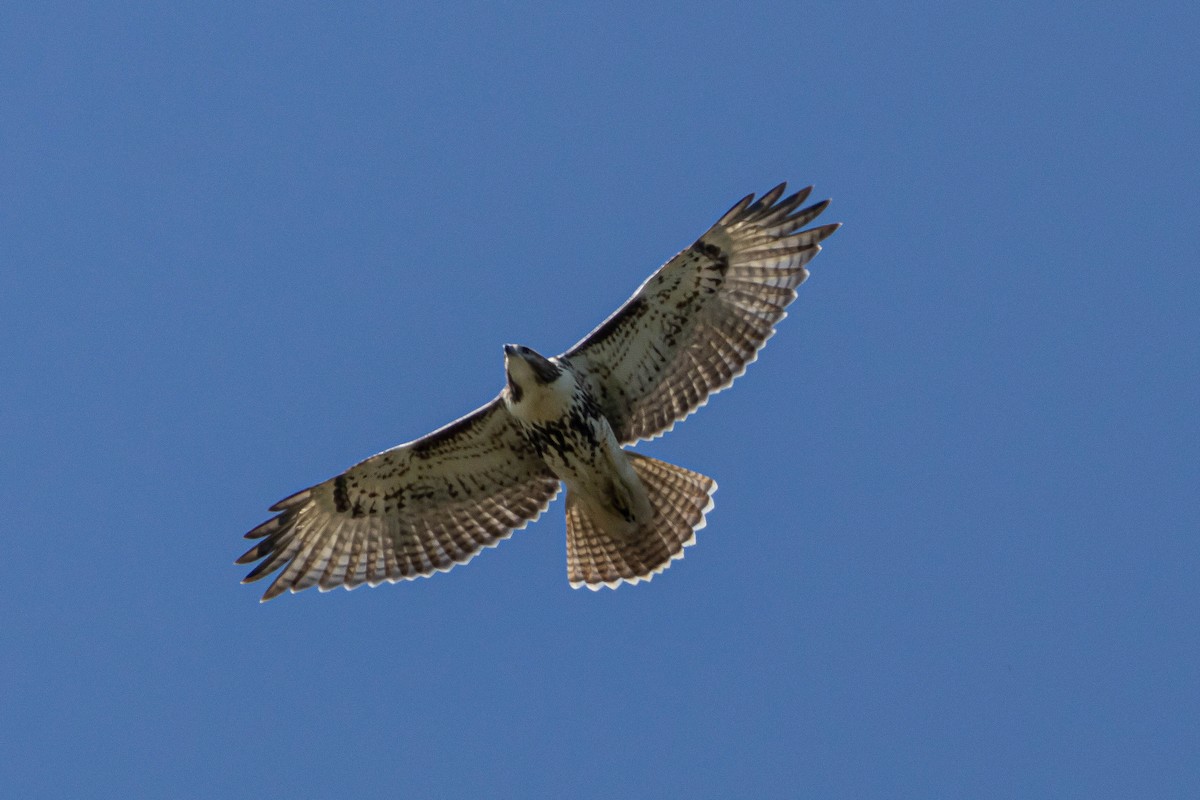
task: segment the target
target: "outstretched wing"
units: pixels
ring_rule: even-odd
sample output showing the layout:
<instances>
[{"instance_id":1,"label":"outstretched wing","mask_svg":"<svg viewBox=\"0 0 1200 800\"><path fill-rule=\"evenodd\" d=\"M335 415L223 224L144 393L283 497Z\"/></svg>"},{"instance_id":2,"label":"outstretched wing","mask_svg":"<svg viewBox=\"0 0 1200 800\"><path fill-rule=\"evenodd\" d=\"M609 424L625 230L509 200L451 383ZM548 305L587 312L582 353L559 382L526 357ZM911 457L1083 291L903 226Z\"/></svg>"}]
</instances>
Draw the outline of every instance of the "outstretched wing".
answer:
<instances>
[{"instance_id":1,"label":"outstretched wing","mask_svg":"<svg viewBox=\"0 0 1200 800\"><path fill-rule=\"evenodd\" d=\"M786 184L781 184L755 202L752 194L740 201L691 247L674 257L650 277L625 304L589 335L563 354L583 377L622 444L653 438L667 431L743 373L786 314L785 308L796 296L795 288L809 276L805 266L821 249L819 243L839 227L839 223L801 230L827 207L828 201L801 208L811 191L811 186L781 200Z\"/></svg>"},{"instance_id":2,"label":"outstretched wing","mask_svg":"<svg viewBox=\"0 0 1200 800\"><path fill-rule=\"evenodd\" d=\"M525 442L500 397L490 403L425 437L373 456L336 477L298 493L271 507L280 514L249 532L245 538L262 540L237 560L240 565L263 559L242 582L251 582L282 569L263 597L264 602L284 592L319 586L322 591L341 586L351 588L429 575L468 561L484 547L491 547L537 517L559 492L559 481Z\"/></svg>"}]
</instances>

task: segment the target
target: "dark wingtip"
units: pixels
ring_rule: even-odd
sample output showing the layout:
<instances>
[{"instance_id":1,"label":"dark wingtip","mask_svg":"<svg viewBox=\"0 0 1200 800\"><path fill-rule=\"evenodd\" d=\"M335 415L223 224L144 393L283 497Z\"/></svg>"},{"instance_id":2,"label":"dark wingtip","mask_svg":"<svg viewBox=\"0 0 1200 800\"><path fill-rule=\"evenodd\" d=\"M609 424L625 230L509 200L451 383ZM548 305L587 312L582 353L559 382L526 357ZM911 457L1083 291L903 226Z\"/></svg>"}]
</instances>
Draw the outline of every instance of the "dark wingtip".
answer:
<instances>
[{"instance_id":1,"label":"dark wingtip","mask_svg":"<svg viewBox=\"0 0 1200 800\"><path fill-rule=\"evenodd\" d=\"M717 221L716 225L723 225L727 223L744 211L754 200L755 195L751 192L736 203Z\"/></svg>"},{"instance_id":2,"label":"dark wingtip","mask_svg":"<svg viewBox=\"0 0 1200 800\"><path fill-rule=\"evenodd\" d=\"M811 214L814 218L824 212L828 208L832 200L827 198L803 210L801 213L807 214Z\"/></svg>"},{"instance_id":3,"label":"dark wingtip","mask_svg":"<svg viewBox=\"0 0 1200 800\"><path fill-rule=\"evenodd\" d=\"M272 512L281 512L307 501L312 491L313 487L309 487L292 494L271 506L269 510Z\"/></svg>"},{"instance_id":4,"label":"dark wingtip","mask_svg":"<svg viewBox=\"0 0 1200 800\"><path fill-rule=\"evenodd\" d=\"M794 208L805 201L813 191L814 185L808 185L794 193L780 202L779 206L790 206Z\"/></svg>"},{"instance_id":5,"label":"dark wingtip","mask_svg":"<svg viewBox=\"0 0 1200 800\"><path fill-rule=\"evenodd\" d=\"M777 185L764 194L747 209L752 215L756 212L760 214L766 212L776 203L786 190L786 181Z\"/></svg>"},{"instance_id":6,"label":"dark wingtip","mask_svg":"<svg viewBox=\"0 0 1200 800\"><path fill-rule=\"evenodd\" d=\"M261 539L271 535L279 530L281 525L282 516L276 516L261 523L243 535L244 539Z\"/></svg>"},{"instance_id":7,"label":"dark wingtip","mask_svg":"<svg viewBox=\"0 0 1200 800\"><path fill-rule=\"evenodd\" d=\"M836 223L832 223L811 229L811 231L817 233L817 237L816 241L822 241L831 235L843 225L840 221Z\"/></svg>"},{"instance_id":8,"label":"dark wingtip","mask_svg":"<svg viewBox=\"0 0 1200 800\"><path fill-rule=\"evenodd\" d=\"M261 579L279 567L279 564L271 565L271 560L267 559L252 569L242 580L243 584L253 583Z\"/></svg>"},{"instance_id":9,"label":"dark wingtip","mask_svg":"<svg viewBox=\"0 0 1200 800\"><path fill-rule=\"evenodd\" d=\"M282 577L281 575L264 593L260 599L260 602L264 603L278 596L286 591L288 587L280 582Z\"/></svg>"}]
</instances>

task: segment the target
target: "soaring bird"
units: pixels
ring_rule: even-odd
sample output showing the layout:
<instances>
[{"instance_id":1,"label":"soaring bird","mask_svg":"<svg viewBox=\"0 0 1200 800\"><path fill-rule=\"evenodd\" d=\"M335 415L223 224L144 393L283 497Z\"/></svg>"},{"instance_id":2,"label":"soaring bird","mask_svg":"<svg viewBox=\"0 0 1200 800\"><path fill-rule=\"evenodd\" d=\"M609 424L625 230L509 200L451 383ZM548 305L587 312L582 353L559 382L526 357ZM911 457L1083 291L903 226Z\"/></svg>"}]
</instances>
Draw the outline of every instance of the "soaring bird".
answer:
<instances>
[{"instance_id":1,"label":"soaring bird","mask_svg":"<svg viewBox=\"0 0 1200 800\"><path fill-rule=\"evenodd\" d=\"M524 346L504 345L506 385L491 402L428 435L370 457L337 476L285 498L270 509L278 514L245 535L258 541L236 563L259 562L242 582L252 582L279 571L261 600L309 588L373 586L450 570L535 520L566 484L567 573L571 587L597 589L648 580L682 556L713 507L714 479L625 449L628 445L662 435L742 374L774 331L808 274L806 266L840 224L804 228L826 209L828 200L804 207L811 186L784 198L785 183L756 199L750 194L738 202L695 242L653 273L617 311L565 353L547 358Z\"/></svg>"}]
</instances>

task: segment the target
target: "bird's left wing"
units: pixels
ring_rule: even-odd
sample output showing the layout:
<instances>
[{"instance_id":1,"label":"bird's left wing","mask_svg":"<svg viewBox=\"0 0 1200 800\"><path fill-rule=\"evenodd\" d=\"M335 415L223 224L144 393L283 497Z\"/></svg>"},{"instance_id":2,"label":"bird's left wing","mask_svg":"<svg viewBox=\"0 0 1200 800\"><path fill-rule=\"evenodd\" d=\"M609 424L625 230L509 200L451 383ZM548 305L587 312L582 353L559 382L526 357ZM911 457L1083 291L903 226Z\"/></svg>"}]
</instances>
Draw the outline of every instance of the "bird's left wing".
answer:
<instances>
[{"instance_id":1,"label":"bird's left wing","mask_svg":"<svg viewBox=\"0 0 1200 800\"><path fill-rule=\"evenodd\" d=\"M786 185L781 184L756 201L751 194L738 203L695 243L656 271L619 310L563 355L575 367L623 444L658 436L705 403L708 397L731 384L756 357L808 274L805 266L821 249L819 243L837 229L838 223L805 229L827 206L828 201L801 208L812 187L782 199Z\"/></svg>"},{"instance_id":2,"label":"bird's left wing","mask_svg":"<svg viewBox=\"0 0 1200 800\"><path fill-rule=\"evenodd\" d=\"M351 588L429 575L468 561L484 547L491 547L537 517L559 493L559 481L525 442L500 397L427 436L368 458L335 478L299 492L271 507L280 514L245 535L260 541L236 561L243 564L263 559L243 580L248 583L283 569L262 597L265 602L287 590L296 592L316 585L323 591L339 586Z\"/></svg>"}]
</instances>

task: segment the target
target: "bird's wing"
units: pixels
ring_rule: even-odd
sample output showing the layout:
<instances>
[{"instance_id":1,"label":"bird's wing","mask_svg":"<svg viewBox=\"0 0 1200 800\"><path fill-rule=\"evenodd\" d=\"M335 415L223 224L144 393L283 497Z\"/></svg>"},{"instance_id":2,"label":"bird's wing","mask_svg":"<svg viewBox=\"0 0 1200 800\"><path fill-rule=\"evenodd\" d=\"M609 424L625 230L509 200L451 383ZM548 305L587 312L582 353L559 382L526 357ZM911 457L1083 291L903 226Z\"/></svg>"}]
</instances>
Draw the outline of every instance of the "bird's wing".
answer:
<instances>
[{"instance_id":1,"label":"bird's wing","mask_svg":"<svg viewBox=\"0 0 1200 800\"><path fill-rule=\"evenodd\" d=\"M491 403L424 437L369 458L336 477L298 493L271 507L279 514L246 534L246 538L261 540L237 560L238 564L262 560L243 581L250 582L282 569L263 597L264 602L289 589L294 592L316 585L323 591L340 585L351 589L364 583L372 585L433 574L469 560L484 547L491 547L537 517L559 493L559 481L528 446L499 397Z\"/></svg>"},{"instance_id":2,"label":"bird's wing","mask_svg":"<svg viewBox=\"0 0 1200 800\"><path fill-rule=\"evenodd\" d=\"M642 284L632 297L596 329L564 354L584 380L622 443L655 438L705 403L708 396L730 385L757 356L809 272L804 267L821 249L819 243L840 226L833 224L802 230L826 208L828 201L802 208L811 186L781 200L786 186L782 184L755 201L752 194L740 201L691 247L674 257Z\"/></svg>"}]
</instances>

